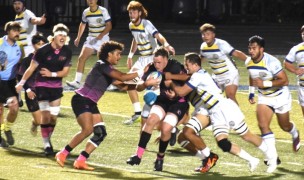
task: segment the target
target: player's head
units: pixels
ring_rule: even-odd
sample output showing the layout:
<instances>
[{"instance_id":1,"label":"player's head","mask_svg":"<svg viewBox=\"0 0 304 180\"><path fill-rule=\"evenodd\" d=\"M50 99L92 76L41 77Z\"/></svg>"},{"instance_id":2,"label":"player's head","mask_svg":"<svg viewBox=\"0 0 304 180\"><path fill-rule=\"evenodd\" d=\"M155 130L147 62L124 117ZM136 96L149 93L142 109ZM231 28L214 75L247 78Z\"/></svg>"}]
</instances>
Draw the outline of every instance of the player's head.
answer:
<instances>
[{"instance_id":1,"label":"player's head","mask_svg":"<svg viewBox=\"0 0 304 180\"><path fill-rule=\"evenodd\" d=\"M136 22L140 19L139 18L143 19L147 17L148 16L148 12L147 11L140 2L136 1L130 1L130 3L128 5L127 9L129 13L129 15L131 22L135 23Z\"/></svg>"},{"instance_id":2,"label":"player's head","mask_svg":"<svg viewBox=\"0 0 304 180\"><path fill-rule=\"evenodd\" d=\"M192 73L199 71L197 70L201 69L201 58L199 54L192 52L188 53L186 53L184 57L184 64L188 74L194 74Z\"/></svg>"},{"instance_id":3,"label":"player's head","mask_svg":"<svg viewBox=\"0 0 304 180\"><path fill-rule=\"evenodd\" d=\"M109 41L104 43L103 43L100 48L99 55L98 53L98 58L104 62L109 63L113 65L116 65L120 59L121 58L121 54L124 48L124 45L121 43L114 41Z\"/></svg>"},{"instance_id":4,"label":"player's head","mask_svg":"<svg viewBox=\"0 0 304 180\"><path fill-rule=\"evenodd\" d=\"M37 32L36 34L32 36L32 40L31 41L33 46L35 50L35 51L48 42L47 38L43 36L44 35L40 32Z\"/></svg>"},{"instance_id":5,"label":"player's head","mask_svg":"<svg viewBox=\"0 0 304 180\"><path fill-rule=\"evenodd\" d=\"M200 28L200 30L202 37L203 41L207 43L209 45L213 44L215 37L215 33L216 29L214 25L207 23L203 24Z\"/></svg>"},{"instance_id":6,"label":"player's head","mask_svg":"<svg viewBox=\"0 0 304 180\"><path fill-rule=\"evenodd\" d=\"M154 66L155 67L157 71L163 71L163 69L167 66L169 57L169 52L162 46L160 47L158 47L154 52L153 62Z\"/></svg>"},{"instance_id":7,"label":"player's head","mask_svg":"<svg viewBox=\"0 0 304 180\"><path fill-rule=\"evenodd\" d=\"M255 35L249 38L249 42L248 51L250 55L253 60L260 60L262 58L264 50L265 44L265 40L261 36Z\"/></svg>"},{"instance_id":8,"label":"player's head","mask_svg":"<svg viewBox=\"0 0 304 180\"><path fill-rule=\"evenodd\" d=\"M86 0L89 7L90 6L91 7L92 6L96 6L98 1L99 0Z\"/></svg>"},{"instance_id":9,"label":"player's head","mask_svg":"<svg viewBox=\"0 0 304 180\"><path fill-rule=\"evenodd\" d=\"M304 40L304 24L301 28L301 32L300 30L302 38L303 42Z\"/></svg>"},{"instance_id":10,"label":"player's head","mask_svg":"<svg viewBox=\"0 0 304 180\"><path fill-rule=\"evenodd\" d=\"M68 35L69 33L69 28L65 25L61 23L58 24L53 27L52 33L53 31L53 36L49 36L48 38L49 42L53 42L59 46L62 47L63 45L67 45L68 44L70 39Z\"/></svg>"},{"instance_id":11,"label":"player's head","mask_svg":"<svg viewBox=\"0 0 304 180\"><path fill-rule=\"evenodd\" d=\"M7 34L8 39L14 42L18 40L19 38L20 33L21 29L21 25L17 22L12 21L8 22L5 24L4 31L8 33Z\"/></svg>"},{"instance_id":12,"label":"player's head","mask_svg":"<svg viewBox=\"0 0 304 180\"><path fill-rule=\"evenodd\" d=\"M19 14L25 10L25 2L26 4L25 0L14 0L12 1L13 3L13 7L16 13Z\"/></svg>"}]
</instances>

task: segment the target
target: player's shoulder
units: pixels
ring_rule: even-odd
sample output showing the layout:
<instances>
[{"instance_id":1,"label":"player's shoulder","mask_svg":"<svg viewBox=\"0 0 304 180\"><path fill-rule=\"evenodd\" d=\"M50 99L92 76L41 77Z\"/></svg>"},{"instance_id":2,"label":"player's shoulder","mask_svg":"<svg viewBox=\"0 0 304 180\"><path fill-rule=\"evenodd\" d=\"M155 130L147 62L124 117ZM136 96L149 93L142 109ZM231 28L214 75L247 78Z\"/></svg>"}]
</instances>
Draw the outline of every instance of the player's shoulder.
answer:
<instances>
[{"instance_id":1,"label":"player's shoulder","mask_svg":"<svg viewBox=\"0 0 304 180\"><path fill-rule=\"evenodd\" d=\"M105 7L101 6L98 6L98 7L102 12L107 11L108 11Z\"/></svg>"}]
</instances>

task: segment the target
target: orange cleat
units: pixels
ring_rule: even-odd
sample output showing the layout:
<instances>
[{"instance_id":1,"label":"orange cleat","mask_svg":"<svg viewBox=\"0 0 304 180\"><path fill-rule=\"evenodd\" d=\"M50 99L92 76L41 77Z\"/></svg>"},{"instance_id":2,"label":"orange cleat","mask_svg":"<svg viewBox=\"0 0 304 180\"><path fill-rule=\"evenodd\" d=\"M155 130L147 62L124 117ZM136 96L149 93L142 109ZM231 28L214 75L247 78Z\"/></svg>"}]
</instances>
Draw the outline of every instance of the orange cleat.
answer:
<instances>
[{"instance_id":1,"label":"orange cleat","mask_svg":"<svg viewBox=\"0 0 304 180\"><path fill-rule=\"evenodd\" d=\"M205 173L207 172L213 167L215 166L218 159L219 158L218 155L211 152L209 156L210 157L205 158L202 162L202 166L199 167L194 170L197 172Z\"/></svg>"},{"instance_id":2,"label":"orange cleat","mask_svg":"<svg viewBox=\"0 0 304 180\"><path fill-rule=\"evenodd\" d=\"M55 155L56 162L62 167L64 167L64 164L67 156L60 151Z\"/></svg>"},{"instance_id":3,"label":"orange cleat","mask_svg":"<svg viewBox=\"0 0 304 180\"><path fill-rule=\"evenodd\" d=\"M84 170L93 171L94 169L94 168L87 165L85 161L79 161L75 160L74 165L73 165L75 169Z\"/></svg>"}]
</instances>

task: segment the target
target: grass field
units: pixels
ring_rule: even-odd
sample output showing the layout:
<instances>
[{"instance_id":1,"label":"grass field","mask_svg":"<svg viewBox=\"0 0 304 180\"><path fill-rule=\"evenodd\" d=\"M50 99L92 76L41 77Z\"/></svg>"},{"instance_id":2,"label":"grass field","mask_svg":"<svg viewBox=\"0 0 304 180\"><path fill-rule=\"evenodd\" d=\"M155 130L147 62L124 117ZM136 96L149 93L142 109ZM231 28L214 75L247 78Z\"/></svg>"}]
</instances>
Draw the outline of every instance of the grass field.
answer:
<instances>
[{"instance_id":1,"label":"grass field","mask_svg":"<svg viewBox=\"0 0 304 180\"><path fill-rule=\"evenodd\" d=\"M0 179L82 179L148 179L152 180L163 179L232 179L304 179L304 147L297 153L292 152L291 138L289 134L284 132L279 128L275 119L272 121L272 127L277 139L277 148L282 163L274 174L269 174L265 173L266 167L262 162L263 156L261 152L232 133L230 137L231 141L238 144L251 154L261 159L260 165L255 172L250 173L247 163L239 158L228 154L225 154L217 147L211 132L206 130L201 133L208 146L221 157L216 166L209 172L205 174L195 173L194 168L200 165L200 161L177 145L173 147L169 146L165 160L163 172L153 172L153 165L158 149L158 145L154 144L153 140L158 136L158 132L154 132L140 166L130 166L125 163L130 155L134 154L137 146L139 134L139 123L129 126L124 125L123 121L132 114L132 107L126 92L107 92L98 104L107 127L108 136L89 158L89 164L95 167L95 171L91 172L75 170L72 166L73 162L85 145L85 141L72 151L64 168L59 167L56 163L53 157L48 158L44 156L42 146L42 140L39 133L37 137L32 137L29 132L31 121L31 116L27 111L25 107L21 108L16 122L13 127L13 131L16 142L14 146L7 148L0 148ZM75 133L80 129L76 121L73 113L70 107L70 100L74 93L72 92L65 92L62 101L62 106L61 111L55 131L52 137L52 142L55 150L58 151L65 146ZM246 121L249 127L254 133L259 134L255 116L255 106L248 103L246 91L240 91L237 96L240 106L246 117ZM300 108L294 99L291 113L291 118L295 123L300 131L302 140L304 135L303 117ZM241 63L237 63L241 72L241 85L247 85L247 77L246 70ZM76 62L75 57L72 69L69 76L64 80L73 80ZM125 62L125 56L117 68L123 71L128 71L124 66ZM93 60L88 62L87 67L92 67ZM294 84L294 78L292 75L291 83ZM139 93L141 100L144 93ZM295 91L292 98L296 99ZM181 55L176 58L182 60ZM85 70L88 72L89 68Z\"/></svg>"}]
</instances>

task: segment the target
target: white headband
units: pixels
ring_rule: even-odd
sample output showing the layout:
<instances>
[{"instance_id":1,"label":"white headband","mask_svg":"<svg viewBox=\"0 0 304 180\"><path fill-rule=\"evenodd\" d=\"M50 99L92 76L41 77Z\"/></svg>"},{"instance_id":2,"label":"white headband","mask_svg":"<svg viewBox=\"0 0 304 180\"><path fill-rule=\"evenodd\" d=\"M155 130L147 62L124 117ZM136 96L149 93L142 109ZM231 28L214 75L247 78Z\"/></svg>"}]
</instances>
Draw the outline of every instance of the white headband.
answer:
<instances>
[{"instance_id":1,"label":"white headband","mask_svg":"<svg viewBox=\"0 0 304 180\"><path fill-rule=\"evenodd\" d=\"M65 31L58 31L54 32L54 37L58 35L63 35L67 36L67 32Z\"/></svg>"}]
</instances>

